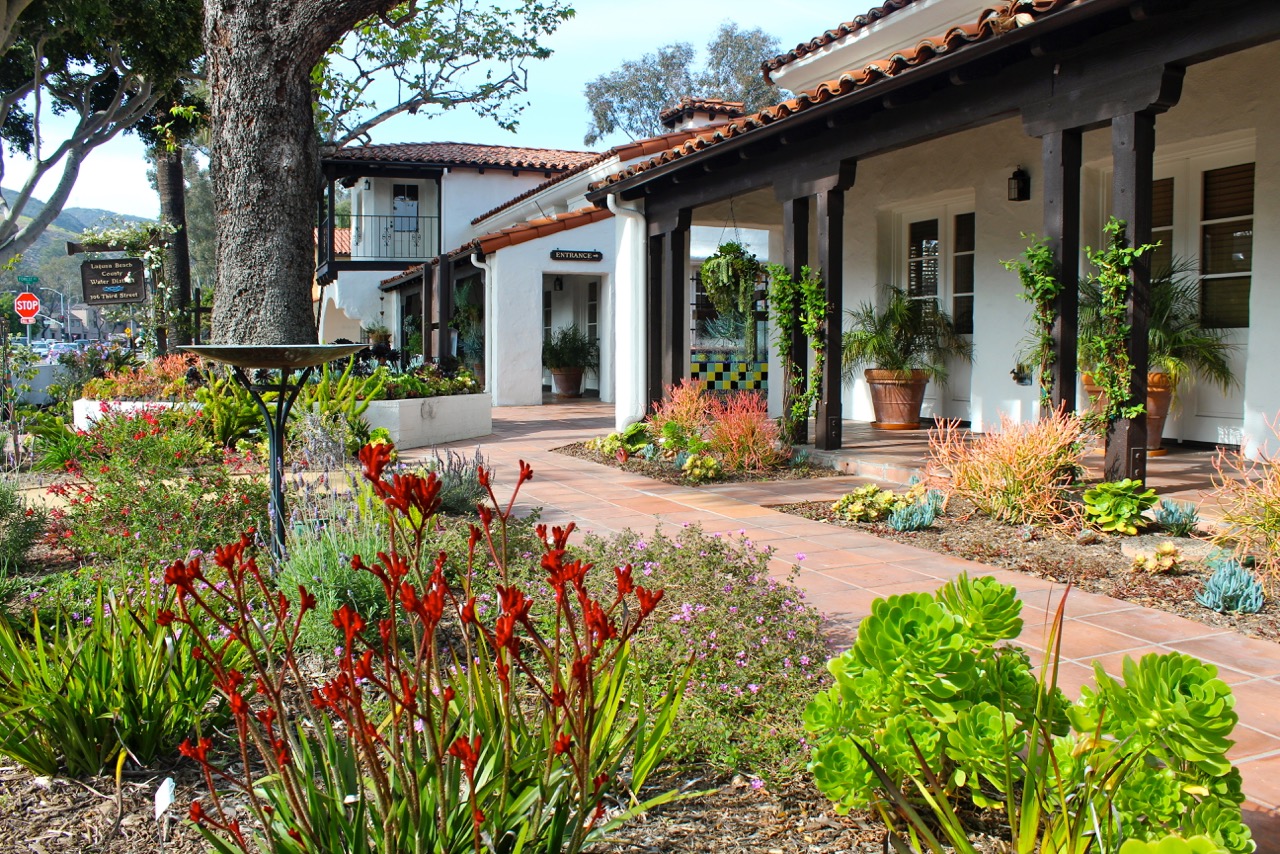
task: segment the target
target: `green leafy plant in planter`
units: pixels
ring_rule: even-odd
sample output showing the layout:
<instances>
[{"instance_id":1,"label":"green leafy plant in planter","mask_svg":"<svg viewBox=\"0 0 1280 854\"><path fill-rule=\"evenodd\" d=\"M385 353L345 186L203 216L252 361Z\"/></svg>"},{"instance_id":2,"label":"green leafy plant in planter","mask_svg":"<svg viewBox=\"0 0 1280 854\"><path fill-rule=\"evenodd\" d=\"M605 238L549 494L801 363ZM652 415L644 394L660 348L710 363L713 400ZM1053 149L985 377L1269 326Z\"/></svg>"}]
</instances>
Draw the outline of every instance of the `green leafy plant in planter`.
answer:
<instances>
[{"instance_id":1,"label":"green leafy plant in planter","mask_svg":"<svg viewBox=\"0 0 1280 854\"><path fill-rule=\"evenodd\" d=\"M1200 320L1200 288L1197 263L1176 258L1167 268L1156 272L1151 281L1148 321L1148 394L1145 408L1148 419L1148 448L1153 451L1160 447L1164 423L1171 406L1177 406L1180 390L1187 380L1194 377L1213 384L1225 393L1237 382L1230 360L1233 345L1228 339L1229 329L1205 327ZM1082 341L1099 336L1105 309L1101 287L1097 278L1088 278L1081 283L1080 337ZM1096 374L1095 349L1087 359L1082 348L1081 369Z\"/></svg>"},{"instance_id":2,"label":"green leafy plant in planter","mask_svg":"<svg viewBox=\"0 0 1280 854\"><path fill-rule=\"evenodd\" d=\"M958 333L952 319L933 298L912 298L902 288L891 285L887 287L888 298L882 310L867 302L849 313L850 327L842 335L842 370L846 381L852 379L856 368L865 367L865 376L871 388L877 426L887 429L909 429L918 426L925 387L929 380L945 382L948 374L947 363L949 357L972 361L973 343Z\"/></svg>"},{"instance_id":3,"label":"green leafy plant in planter","mask_svg":"<svg viewBox=\"0 0 1280 854\"><path fill-rule=\"evenodd\" d=\"M584 331L574 323L554 330L543 343L543 365L552 372L557 394L562 397L577 397L581 395L582 377L587 372L598 370L600 353L598 343L588 338Z\"/></svg>"},{"instance_id":4,"label":"green leafy plant in planter","mask_svg":"<svg viewBox=\"0 0 1280 854\"><path fill-rule=\"evenodd\" d=\"M739 242L727 242L720 245L715 253L703 262L699 271L700 280L707 295L718 312L737 315L743 318L744 351L747 361L754 361L757 357L756 325L754 315L756 296L760 278L764 272L764 265Z\"/></svg>"}]
</instances>

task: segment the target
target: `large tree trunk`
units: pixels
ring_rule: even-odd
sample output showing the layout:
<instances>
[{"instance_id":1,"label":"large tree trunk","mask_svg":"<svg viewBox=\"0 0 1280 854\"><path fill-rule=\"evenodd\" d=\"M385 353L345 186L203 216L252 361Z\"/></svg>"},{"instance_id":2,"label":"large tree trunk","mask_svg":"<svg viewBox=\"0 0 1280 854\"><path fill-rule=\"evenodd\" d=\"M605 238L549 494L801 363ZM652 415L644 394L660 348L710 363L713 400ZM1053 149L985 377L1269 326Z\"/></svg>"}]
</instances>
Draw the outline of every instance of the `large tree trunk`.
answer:
<instances>
[{"instance_id":1,"label":"large tree trunk","mask_svg":"<svg viewBox=\"0 0 1280 854\"><path fill-rule=\"evenodd\" d=\"M205 7L205 42L211 99L212 146L211 171L218 203L215 212L218 270L213 313L213 339L218 344L315 344L317 331L310 308L315 259L313 226L318 155L312 108L311 70L327 49L361 19L393 7L395 0L207 0Z\"/></svg>"},{"instance_id":2,"label":"large tree trunk","mask_svg":"<svg viewBox=\"0 0 1280 854\"><path fill-rule=\"evenodd\" d=\"M164 279L170 290L169 309L172 319L168 339L174 345L186 345L192 343L192 319L189 311L191 288L191 271L185 200L184 153L181 147L172 150L158 149L155 154L157 183L161 220L174 226L178 230L169 238L170 246L165 258Z\"/></svg>"}]
</instances>

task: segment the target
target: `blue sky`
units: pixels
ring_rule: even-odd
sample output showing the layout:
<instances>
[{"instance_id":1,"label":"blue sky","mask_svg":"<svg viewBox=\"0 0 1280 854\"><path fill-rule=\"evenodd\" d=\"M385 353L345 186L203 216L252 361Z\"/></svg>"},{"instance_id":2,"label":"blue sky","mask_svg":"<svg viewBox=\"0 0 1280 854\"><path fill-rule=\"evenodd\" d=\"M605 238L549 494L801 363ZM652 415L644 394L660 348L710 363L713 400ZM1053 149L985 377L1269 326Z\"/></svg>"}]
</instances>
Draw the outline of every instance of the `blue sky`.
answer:
<instances>
[{"instance_id":1,"label":"blue sky","mask_svg":"<svg viewBox=\"0 0 1280 854\"><path fill-rule=\"evenodd\" d=\"M577 15L546 42L555 52L551 59L530 65L528 101L517 134L509 133L463 109L432 117L400 116L374 130L374 142L421 141L447 141L532 146L580 150L589 119L582 92L586 82L662 45L685 40L701 49L722 21L732 20L745 29L760 27L777 35L784 51L865 10L865 1L856 9L798 0L744 0L698 3L687 0L649 0L627 5L617 0L577 0ZM147 182L141 144L132 137L119 137L88 155L67 207L103 208L148 217L157 216L158 203ZM26 177L21 159L8 158L5 186L15 187Z\"/></svg>"}]
</instances>

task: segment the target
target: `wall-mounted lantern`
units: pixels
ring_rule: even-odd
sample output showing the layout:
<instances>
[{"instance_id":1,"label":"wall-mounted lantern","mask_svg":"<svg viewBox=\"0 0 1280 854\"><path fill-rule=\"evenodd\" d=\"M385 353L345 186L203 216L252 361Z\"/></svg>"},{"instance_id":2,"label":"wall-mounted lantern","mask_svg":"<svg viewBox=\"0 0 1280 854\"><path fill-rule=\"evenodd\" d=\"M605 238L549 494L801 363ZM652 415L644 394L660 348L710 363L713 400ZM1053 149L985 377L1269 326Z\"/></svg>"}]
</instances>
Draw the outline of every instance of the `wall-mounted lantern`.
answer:
<instances>
[{"instance_id":1,"label":"wall-mounted lantern","mask_svg":"<svg viewBox=\"0 0 1280 854\"><path fill-rule=\"evenodd\" d=\"M1030 175L1019 165L1008 179L1008 201L1028 201L1031 197L1031 182Z\"/></svg>"}]
</instances>

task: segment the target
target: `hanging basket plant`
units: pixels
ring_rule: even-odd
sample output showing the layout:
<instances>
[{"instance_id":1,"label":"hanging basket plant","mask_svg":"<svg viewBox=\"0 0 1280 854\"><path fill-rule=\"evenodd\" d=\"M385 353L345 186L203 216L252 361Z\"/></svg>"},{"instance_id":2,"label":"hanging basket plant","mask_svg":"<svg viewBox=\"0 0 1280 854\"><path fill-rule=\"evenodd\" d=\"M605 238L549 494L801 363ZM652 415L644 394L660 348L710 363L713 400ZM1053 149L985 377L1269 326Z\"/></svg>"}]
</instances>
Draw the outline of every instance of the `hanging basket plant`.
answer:
<instances>
[{"instance_id":1,"label":"hanging basket plant","mask_svg":"<svg viewBox=\"0 0 1280 854\"><path fill-rule=\"evenodd\" d=\"M725 313L736 312L744 317L745 340L744 346L748 359L755 360L757 351L755 312L756 294L765 266L742 244L733 241L722 243L713 254L704 261L700 268L700 280L708 297L718 312Z\"/></svg>"}]
</instances>

